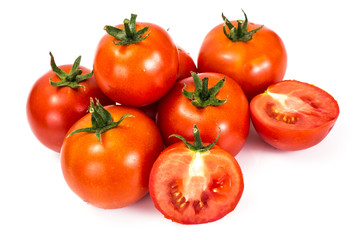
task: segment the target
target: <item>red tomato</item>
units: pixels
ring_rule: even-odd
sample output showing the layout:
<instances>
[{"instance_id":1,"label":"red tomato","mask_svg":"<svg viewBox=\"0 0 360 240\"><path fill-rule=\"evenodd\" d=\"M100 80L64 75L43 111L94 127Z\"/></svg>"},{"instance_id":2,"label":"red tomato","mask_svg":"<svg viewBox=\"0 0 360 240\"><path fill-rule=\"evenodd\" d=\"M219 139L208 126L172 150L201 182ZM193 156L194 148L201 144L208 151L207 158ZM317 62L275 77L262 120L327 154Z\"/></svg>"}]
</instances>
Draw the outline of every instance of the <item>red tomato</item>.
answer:
<instances>
[{"instance_id":1,"label":"red tomato","mask_svg":"<svg viewBox=\"0 0 360 240\"><path fill-rule=\"evenodd\" d=\"M253 124L257 132L264 140L264 141L277 148L285 150L299 150L308 148L317 144L325 138L334 125L339 113L339 107L335 99L325 91L313 85L293 80L294 81L287 80L269 86L266 92L257 96L251 101L250 108L251 116Z\"/></svg>"},{"instance_id":2,"label":"red tomato","mask_svg":"<svg viewBox=\"0 0 360 240\"><path fill-rule=\"evenodd\" d=\"M79 66L77 71L78 75L74 76L73 81L73 88L70 86L52 86L59 84L61 78L52 70L51 70L38 79L33 86L27 100L27 115L30 126L33 132L40 142L54 151L59 152L64 139L67 132L73 124L85 114L89 106L90 97L97 98L106 105L115 103L104 95L98 87L94 78L89 69ZM58 67L67 74L60 73L66 76L71 70L73 65L63 65ZM79 78L83 78L84 75L89 77L86 80L76 83ZM80 63L80 56L74 63L75 66ZM58 72L56 64L54 70ZM56 84L51 85L49 80ZM78 88L77 84L83 86Z\"/></svg>"},{"instance_id":3,"label":"red tomato","mask_svg":"<svg viewBox=\"0 0 360 240\"><path fill-rule=\"evenodd\" d=\"M172 134L178 134L190 141L194 139L191 130L193 125L196 124L202 133L203 141L210 142L214 141L217 135L217 124L221 129L222 133L218 142L219 146L230 153L235 156L240 151L244 144L248 135L249 129L249 108L247 99L240 86L231 78L221 74L213 73L202 73L197 76L202 79L208 78L208 88L214 87L216 83L225 78L224 86L217 93L216 98L222 100L227 100L223 105L213 106L199 107L193 106L193 102L182 94L184 86L186 91L195 92L195 86L194 79L190 77L177 82L171 91L159 102L156 122L162 134L165 144L168 146L178 141L176 138L167 138Z\"/></svg>"},{"instance_id":4,"label":"red tomato","mask_svg":"<svg viewBox=\"0 0 360 240\"><path fill-rule=\"evenodd\" d=\"M144 106L155 102L165 95L173 85L177 77L179 64L177 48L166 31L157 25L150 23L135 23L136 15L132 15L130 21L124 21L127 27L139 31L131 33L139 38L134 43L127 39L119 40L113 36L119 35L124 36L124 23L115 27L107 26L105 28L109 34L105 35L100 41L95 55L94 66L94 71L95 77L99 86L105 94L115 101L122 104L130 106Z\"/></svg>"},{"instance_id":5,"label":"red tomato","mask_svg":"<svg viewBox=\"0 0 360 240\"><path fill-rule=\"evenodd\" d=\"M149 187L150 195L156 208L167 218L179 223L186 224L197 224L211 222L222 218L234 209L240 200L244 187L242 172L235 158L230 154L217 146L213 146L210 150L200 151L196 150L190 150L183 142L178 142L165 149L156 160L151 171L149 183Z\"/></svg>"},{"instance_id":6,"label":"red tomato","mask_svg":"<svg viewBox=\"0 0 360 240\"><path fill-rule=\"evenodd\" d=\"M142 110L143 112L153 120L155 121L156 117L158 102L158 101L156 102L142 107L138 107L138 109Z\"/></svg>"},{"instance_id":7,"label":"red tomato","mask_svg":"<svg viewBox=\"0 0 360 240\"><path fill-rule=\"evenodd\" d=\"M97 207L107 209L120 208L136 202L148 192L148 183L151 167L163 148L161 136L158 129L153 121L138 109L116 105L106 107L106 110L111 114L114 121L118 121L126 114L130 114L134 117L126 117L118 125L100 134L101 143L94 132L81 132L68 136L65 140L61 152L61 163L63 174L68 185L81 199ZM86 128L93 126L90 113L76 122L69 132L79 129Z\"/></svg>"},{"instance_id":8,"label":"red tomato","mask_svg":"<svg viewBox=\"0 0 360 240\"><path fill-rule=\"evenodd\" d=\"M184 51L181 47L178 47L179 59L179 71L178 73L177 80L181 80L184 78L191 76L191 72L196 72L197 70L193 60L192 59L189 54ZM158 101L151 104L140 107L138 108L147 114L151 119L155 120L157 111Z\"/></svg>"},{"instance_id":9,"label":"red tomato","mask_svg":"<svg viewBox=\"0 0 360 240\"><path fill-rule=\"evenodd\" d=\"M189 53L185 52L182 48L178 46L179 62L179 71L177 76L177 80L181 80L187 77L189 77L191 76L191 72L197 72L197 69L195 64Z\"/></svg>"},{"instance_id":10,"label":"red tomato","mask_svg":"<svg viewBox=\"0 0 360 240\"><path fill-rule=\"evenodd\" d=\"M250 101L256 95L265 91L268 85L282 80L285 74L287 63L287 54L283 43L280 37L274 32L267 27L252 23L248 23L245 14L245 22L242 21L239 27L237 21L230 21L233 26L232 35L233 40L231 40L224 34L224 30L229 35L230 22L223 16L225 23L217 26L210 31L206 36L201 46L198 58L198 68L199 72L215 72L222 73L236 80L241 86ZM237 37L235 29L239 29L239 34L242 37Z\"/></svg>"}]
</instances>

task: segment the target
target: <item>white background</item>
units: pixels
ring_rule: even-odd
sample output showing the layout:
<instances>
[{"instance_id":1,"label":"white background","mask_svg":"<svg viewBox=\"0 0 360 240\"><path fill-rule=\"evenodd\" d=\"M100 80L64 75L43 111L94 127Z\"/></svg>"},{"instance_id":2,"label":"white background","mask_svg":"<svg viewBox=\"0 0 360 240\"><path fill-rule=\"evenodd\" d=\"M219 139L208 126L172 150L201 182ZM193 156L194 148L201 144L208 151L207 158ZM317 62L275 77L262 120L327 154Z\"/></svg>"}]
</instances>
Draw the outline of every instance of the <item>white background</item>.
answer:
<instances>
[{"instance_id":1,"label":"white background","mask_svg":"<svg viewBox=\"0 0 360 240\"><path fill-rule=\"evenodd\" d=\"M0 69L1 126L0 205L0 239L220 239L360 239L360 209L359 104L360 57L359 16L356 1L275 1L185 1L79 1L1 1L0 6ZM115 25L120 23L132 13L138 14L138 21L155 23L168 30L174 41L185 49L196 60L202 40L210 29L221 22L221 11L230 19L243 19L241 8L245 10L250 21L265 25L278 33L285 43L288 55L288 66L285 79L295 79L315 84L332 94L340 106L340 115L333 129L325 140L316 146L303 151L289 152L277 150L264 143L252 129L245 147L236 157L243 171L245 184L244 193L236 209L221 220L209 224L186 226L174 223L166 219L155 209L149 196L132 205L118 210L104 210L93 207L80 200L67 186L62 176L59 155L41 145L33 135L27 123L25 107L27 96L33 83L50 68L48 51L52 51L59 65L73 63L76 57L82 54L82 65L91 68L97 43L104 34L103 25Z\"/></svg>"}]
</instances>

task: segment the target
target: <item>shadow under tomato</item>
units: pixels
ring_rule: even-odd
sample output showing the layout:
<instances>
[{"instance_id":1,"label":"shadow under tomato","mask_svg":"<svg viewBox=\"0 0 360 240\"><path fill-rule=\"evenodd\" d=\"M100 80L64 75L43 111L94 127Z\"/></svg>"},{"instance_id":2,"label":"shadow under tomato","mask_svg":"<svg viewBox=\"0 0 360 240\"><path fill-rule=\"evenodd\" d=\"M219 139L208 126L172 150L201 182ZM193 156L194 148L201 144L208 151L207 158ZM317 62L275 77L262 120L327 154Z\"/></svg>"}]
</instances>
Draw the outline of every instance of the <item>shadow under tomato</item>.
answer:
<instances>
[{"instance_id":1,"label":"shadow under tomato","mask_svg":"<svg viewBox=\"0 0 360 240\"><path fill-rule=\"evenodd\" d=\"M147 213L152 214L157 211L150 196L150 194L146 194L144 197L135 203L126 207L130 210L138 211L139 212L149 214Z\"/></svg>"},{"instance_id":2,"label":"shadow under tomato","mask_svg":"<svg viewBox=\"0 0 360 240\"><path fill-rule=\"evenodd\" d=\"M266 143L258 134L252 124L251 122L250 125L249 134L243 149L241 150L237 156L237 157L240 156L245 153L248 152L256 151L257 152L274 152L272 153L281 152L287 152L278 149Z\"/></svg>"}]
</instances>

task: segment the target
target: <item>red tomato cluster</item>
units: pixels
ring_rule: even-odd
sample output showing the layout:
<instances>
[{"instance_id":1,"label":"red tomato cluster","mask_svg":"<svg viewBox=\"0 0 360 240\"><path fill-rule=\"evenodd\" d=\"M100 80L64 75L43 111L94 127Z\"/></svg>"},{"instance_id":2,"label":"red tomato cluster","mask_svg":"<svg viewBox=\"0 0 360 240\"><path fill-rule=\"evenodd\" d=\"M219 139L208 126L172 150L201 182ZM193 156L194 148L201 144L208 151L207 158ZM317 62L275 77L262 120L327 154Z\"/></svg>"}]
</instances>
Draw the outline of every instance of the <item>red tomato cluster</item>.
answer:
<instances>
[{"instance_id":1,"label":"red tomato cluster","mask_svg":"<svg viewBox=\"0 0 360 240\"><path fill-rule=\"evenodd\" d=\"M223 23L213 28L206 36L201 46L196 66L191 56L173 42L167 31L152 23L136 22L137 15L133 14L121 24L116 26L105 26L106 34L99 42L94 59L93 72L80 65L80 57L71 65L57 66L51 53L51 70L36 81L27 100L27 113L29 124L35 135L45 146L60 153L62 171L67 184L81 199L97 207L109 209L125 207L137 201L149 192L156 208L167 218L183 224L196 224L214 221L224 217L236 207L243 193L244 183L241 169L235 157L243 147L248 136L250 120L263 140L278 149L297 150L309 148L324 139L334 125L339 113L339 106L332 96L318 87L295 80L283 80L287 64L287 54L281 38L267 27L249 22L245 13L245 20L230 21L223 15Z\"/></svg>"}]
</instances>

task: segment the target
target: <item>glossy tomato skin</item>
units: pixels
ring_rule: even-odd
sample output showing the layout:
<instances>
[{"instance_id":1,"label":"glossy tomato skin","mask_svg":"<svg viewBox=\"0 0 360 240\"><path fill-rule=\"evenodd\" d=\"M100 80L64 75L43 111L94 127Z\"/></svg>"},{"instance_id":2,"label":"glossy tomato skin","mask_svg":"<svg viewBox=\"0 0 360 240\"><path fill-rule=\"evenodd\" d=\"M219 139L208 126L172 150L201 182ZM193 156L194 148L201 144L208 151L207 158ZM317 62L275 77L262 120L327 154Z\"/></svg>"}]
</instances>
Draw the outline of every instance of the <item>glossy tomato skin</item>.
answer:
<instances>
[{"instance_id":1,"label":"glossy tomato skin","mask_svg":"<svg viewBox=\"0 0 360 240\"><path fill-rule=\"evenodd\" d=\"M86 88L81 87L74 89L67 87L55 87L49 84L50 77L53 82L60 81L59 77L52 71L49 71L37 80L33 86L28 97L26 109L28 121L33 132L37 138L42 144L56 152L60 152L61 146L67 132L74 123L84 115L88 109L90 97L99 99L104 105L114 104L114 102L106 96L102 92L97 85L94 77L92 77L79 83ZM69 74L72 65L64 65L58 67ZM83 71L83 75L92 72L83 66L78 67Z\"/></svg>"},{"instance_id":2,"label":"glossy tomato skin","mask_svg":"<svg viewBox=\"0 0 360 240\"><path fill-rule=\"evenodd\" d=\"M136 24L136 29L141 29L149 25L150 35L145 39L135 44L123 45L115 45L114 42L119 41L107 34L101 39L98 45L95 56L93 69L96 80L99 86L105 94L115 101L124 105L138 107L147 105L155 102L165 95L173 85L176 80L178 72L179 64L177 48L167 32L157 25L150 23L139 23ZM118 25L117 28L124 29L123 25Z\"/></svg>"},{"instance_id":3,"label":"glossy tomato skin","mask_svg":"<svg viewBox=\"0 0 360 240\"><path fill-rule=\"evenodd\" d=\"M222 74L212 73L199 73L200 80L207 76L209 79L209 89L221 79L225 77L225 83L216 96L217 98L222 100L227 98L227 102L223 105L219 106L208 106L204 108L198 108L193 105L190 100L182 95L182 90L186 84L186 90L193 92L195 87L192 77L176 82L172 90L159 102L156 120L158 126L162 134L164 142L168 146L180 140L176 138L167 137L172 134L177 134L182 136L189 141L193 141L194 139L192 131L193 125L196 124L201 132L201 137L204 142L212 142L216 139L220 126L221 134L217 144L222 148L230 153L234 156L241 150L247 138L249 130L249 110L248 101L240 86L232 79Z\"/></svg>"},{"instance_id":4,"label":"glossy tomato skin","mask_svg":"<svg viewBox=\"0 0 360 240\"><path fill-rule=\"evenodd\" d=\"M177 81L178 81L191 76L191 72L197 72L197 69L193 60L189 54L182 48L178 46L179 62L179 69L177 77ZM145 112L149 117L155 121L156 117L158 102L158 101L151 104L140 107L138 108L141 110Z\"/></svg>"},{"instance_id":5,"label":"glossy tomato skin","mask_svg":"<svg viewBox=\"0 0 360 240\"><path fill-rule=\"evenodd\" d=\"M151 171L149 183L149 189L151 198L156 208L167 218L182 224L198 224L212 222L220 219L235 209L242 195L244 187L243 175L240 167L235 158L226 151L215 145L214 147L205 153L197 153L188 149L183 142L178 142L166 148L159 156L155 162Z\"/></svg>"},{"instance_id":6,"label":"glossy tomato skin","mask_svg":"<svg viewBox=\"0 0 360 240\"><path fill-rule=\"evenodd\" d=\"M339 115L339 106L335 99L329 94L316 86L294 80L287 80L269 86L267 92L259 95L252 99L250 105L250 109L252 122L256 130L265 142L279 149L292 151L306 149L315 145L322 141L328 134L333 127ZM277 94L285 94L280 96L287 96L286 99L280 97L280 102L284 103L286 108L279 106L279 101L273 101Z\"/></svg>"},{"instance_id":7,"label":"glossy tomato skin","mask_svg":"<svg viewBox=\"0 0 360 240\"><path fill-rule=\"evenodd\" d=\"M145 195L148 191L148 183L151 167L163 148L163 145L160 133L154 122L142 112L137 109L116 105L105 107L112 115L114 121L118 121L124 114L130 114L134 116L125 118L117 127L102 133L101 137L102 143L99 142L94 133L77 133L70 136L65 140L61 151L61 161L62 171L65 179L70 188L82 199L86 202L100 208L109 209L120 208L131 204L137 201ZM91 127L90 113L76 122L69 132L77 129Z\"/></svg>"},{"instance_id":8,"label":"glossy tomato skin","mask_svg":"<svg viewBox=\"0 0 360 240\"><path fill-rule=\"evenodd\" d=\"M285 47L280 37L275 32L264 26L254 34L252 40L245 42L233 42L224 35L222 23L211 30L206 36L201 46L198 57L198 68L199 72L215 72L222 73L236 80L241 86L250 101L255 96L265 91L270 84L283 80L285 74L287 63L287 55ZM248 31L255 29L262 25L252 23L248 23ZM232 21L233 26L237 26L237 21Z\"/></svg>"},{"instance_id":9,"label":"glossy tomato skin","mask_svg":"<svg viewBox=\"0 0 360 240\"><path fill-rule=\"evenodd\" d=\"M179 63L179 73L178 71L177 79L178 81L191 76L191 72L197 72L197 68L194 61L191 57L189 53L187 53L184 49L179 46L178 45Z\"/></svg>"}]
</instances>

